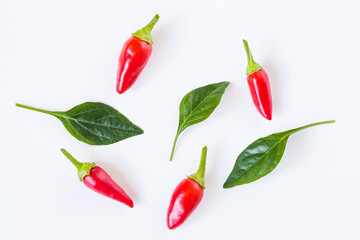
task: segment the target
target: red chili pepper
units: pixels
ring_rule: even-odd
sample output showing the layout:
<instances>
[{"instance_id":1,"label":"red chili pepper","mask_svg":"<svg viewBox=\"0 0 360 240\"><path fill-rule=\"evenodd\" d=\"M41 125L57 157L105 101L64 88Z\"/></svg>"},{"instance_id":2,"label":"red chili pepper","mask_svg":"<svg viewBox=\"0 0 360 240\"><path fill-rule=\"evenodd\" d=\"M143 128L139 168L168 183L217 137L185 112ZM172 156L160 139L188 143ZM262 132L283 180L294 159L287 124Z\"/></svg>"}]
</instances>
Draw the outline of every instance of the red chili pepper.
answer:
<instances>
[{"instance_id":1,"label":"red chili pepper","mask_svg":"<svg viewBox=\"0 0 360 240\"><path fill-rule=\"evenodd\" d=\"M243 41L245 48L247 54L248 64L246 71L247 79L253 101L257 109L266 119L271 120L272 118L272 101L270 85L269 81L268 76L261 66L257 63L254 60L246 40Z\"/></svg>"},{"instance_id":2,"label":"red chili pepper","mask_svg":"<svg viewBox=\"0 0 360 240\"><path fill-rule=\"evenodd\" d=\"M64 149L60 149L63 153L74 165L78 171L78 176L81 181L89 188L96 192L105 196L113 199L122 203L123 203L133 209L133 203L132 199L128 196L122 188L116 184L106 172L101 168L95 165L95 163L91 163L87 162L83 163L79 162L71 155Z\"/></svg>"},{"instance_id":3,"label":"red chili pepper","mask_svg":"<svg viewBox=\"0 0 360 240\"><path fill-rule=\"evenodd\" d=\"M174 191L172 195L170 203L167 214L167 225L170 230L174 229L181 225L191 214L199 204L203 196L203 192L205 188L204 185L205 168L206 162L207 147L205 146L202 150L201 158L199 167L198 171L194 174L189 176L185 179L180 182Z\"/></svg>"},{"instance_id":4,"label":"red chili pepper","mask_svg":"<svg viewBox=\"0 0 360 240\"><path fill-rule=\"evenodd\" d=\"M119 60L117 75L117 82L116 89L119 94L123 93L127 90L132 86L147 63L151 54L153 41L152 40L151 30L159 19L159 15L157 13L154 18L143 28L133 33L131 37L126 41L123 47L120 55Z\"/></svg>"}]
</instances>

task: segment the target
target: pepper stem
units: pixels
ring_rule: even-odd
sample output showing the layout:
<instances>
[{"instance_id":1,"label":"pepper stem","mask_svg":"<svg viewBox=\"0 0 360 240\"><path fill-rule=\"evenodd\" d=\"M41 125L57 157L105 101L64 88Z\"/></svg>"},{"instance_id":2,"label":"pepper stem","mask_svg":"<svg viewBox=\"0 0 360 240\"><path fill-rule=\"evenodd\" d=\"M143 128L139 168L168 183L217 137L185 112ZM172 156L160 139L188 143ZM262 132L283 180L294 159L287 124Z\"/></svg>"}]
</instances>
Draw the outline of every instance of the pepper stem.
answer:
<instances>
[{"instance_id":1,"label":"pepper stem","mask_svg":"<svg viewBox=\"0 0 360 240\"><path fill-rule=\"evenodd\" d=\"M207 152L207 146L206 146L202 149L200 163L197 172L189 176L187 176L195 181L205 189L205 179L204 181L205 173L206 162Z\"/></svg>"},{"instance_id":2,"label":"pepper stem","mask_svg":"<svg viewBox=\"0 0 360 240\"><path fill-rule=\"evenodd\" d=\"M159 15L157 13L150 22L144 27L132 34L133 36L137 37L142 40L148 42L149 44L153 44L151 32L153 28L159 19Z\"/></svg>"},{"instance_id":3,"label":"pepper stem","mask_svg":"<svg viewBox=\"0 0 360 240\"><path fill-rule=\"evenodd\" d=\"M250 65L254 63L254 60L251 52L249 48L248 43L247 41L243 39L243 42L247 56L248 65Z\"/></svg>"},{"instance_id":4,"label":"pepper stem","mask_svg":"<svg viewBox=\"0 0 360 240\"><path fill-rule=\"evenodd\" d=\"M84 177L90 174L91 169L94 167L95 167L95 163L91 163L87 162L82 163L78 161L68 152L64 149L60 149L62 152L70 161L77 169L78 173L78 178L79 176L80 181L83 181Z\"/></svg>"},{"instance_id":5,"label":"pepper stem","mask_svg":"<svg viewBox=\"0 0 360 240\"><path fill-rule=\"evenodd\" d=\"M82 166L82 163L81 163L74 158L71 154L64 149L61 149L62 152L70 161L78 170L80 170Z\"/></svg>"},{"instance_id":6,"label":"pepper stem","mask_svg":"<svg viewBox=\"0 0 360 240\"><path fill-rule=\"evenodd\" d=\"M253 57L248 44L246 40L243 39L243 42L247 56L248 65L246 69L246 75L250 75L254 73L259 71L259 70L263 69L259 64L254 61Z\"/></svg>"},{"instance_id":7,"label":"pepper stem","mask_svg":"<svg viewBox=\"0 0 360 240\"><path fill-rule=\"evenodd\" d=\"M158 22L159 18L159 14L156 14L153 18L144 28L145 29L150 33L157 22Z\"/></svg>"}]
</instances>

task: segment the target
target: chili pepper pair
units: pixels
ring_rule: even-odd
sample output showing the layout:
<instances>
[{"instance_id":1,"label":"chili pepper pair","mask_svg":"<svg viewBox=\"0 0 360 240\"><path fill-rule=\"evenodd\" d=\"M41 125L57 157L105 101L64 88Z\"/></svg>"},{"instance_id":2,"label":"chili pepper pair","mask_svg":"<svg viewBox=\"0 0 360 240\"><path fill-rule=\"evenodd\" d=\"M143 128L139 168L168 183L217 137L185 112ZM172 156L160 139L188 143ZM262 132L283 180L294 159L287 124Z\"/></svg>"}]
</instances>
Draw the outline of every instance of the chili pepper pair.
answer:
<instances>
[{"instance_id":1,"label":"chili pepper pair","mask_svg":"<svg viewBox=\"0 0 360 240\"><path fill-rule=\"evenodd\" d=\"M119 94L123 93L132 86L146 65L152 52L152 43L153 45L151 30L159 19L159 15L157 13L154 18L143 28L135 32L125 43L122 49L119 59L116 90ZM243 41L247 55L248 65L246 70L247 80L251 95L255 106L261 115L263 115L266 119L271 120L272 118L272 102L270 84L267 74L259 64L255 62L249 49L247 41L243 40Z\"/></svg>"},{"instance_id":2,"label":"chili pepper pair","mask_svg":"<svg viewBox=\"0 0 360 240\"><path fill-rule=\"evenodd\" d=\"M206 163L207 147L205 146L202 150L200 164L197 172L189 176L180 182L173 193L171 199L167 214L167 225L169 229L174 229L181 225L191 214L199 204L203 197L204 185L205 167ZM69 153L64 149L60 149L63 153L77 169L79 178L87 187L96 192L110 198L125 204L131 208L133 208L133 201L120 186L116 184L104 170L93 163L86 162L82 163L78 161Z\"/></svg>"}]
</instances>

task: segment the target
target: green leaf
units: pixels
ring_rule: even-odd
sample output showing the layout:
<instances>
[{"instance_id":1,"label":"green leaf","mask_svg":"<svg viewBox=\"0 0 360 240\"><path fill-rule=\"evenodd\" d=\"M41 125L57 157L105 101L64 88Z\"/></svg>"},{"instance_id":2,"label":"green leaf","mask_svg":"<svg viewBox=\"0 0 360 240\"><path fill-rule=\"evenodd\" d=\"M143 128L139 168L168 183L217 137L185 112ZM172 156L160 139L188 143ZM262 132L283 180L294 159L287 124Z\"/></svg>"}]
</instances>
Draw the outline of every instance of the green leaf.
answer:
<instances>
[{"instance_id":1,"label":"green leaf","mask_svg":"<svg viewBox=\"0 0 360 240\"><path fill-rule=\"evenodd\" d=\"M223 94L225 90L230 83L228 82L222 82L208 85L193 90L184 96L180 104L179 111L179 123L178 128L173 145L171 154L170 161L172 160L177 140L180 133L188 127L195 124L203 121L208 118L215 109L219 104Z\"/></svg>"},{"instance_id":2,"label":"green leaf","mask_svg":"<svg viewBox=\"0 0 360 240\"><path fill-rule=\"evenodd\" d=\"M328 121L318 122L294 129L286 131L273 134L263 138L258 139L248 146L238 157L236 161L233 169L223 186L225 188L230 188L235 186L244 184L252 182L268 174L277 166L281 159L285 150L286 144L289 136L301 130L311 127L323 124L334 123L333 119L332 121Z\"/></svg>"},{"instance_id":3,"label":"green leaf","mask_svg":"<svg viewBox=\"0 0 360 240\"><path fill-rule=\"evenodd\" d=\"M143 133L142 129L135 125L123 115L115 109L105 104L97 102L86 102L75 107L65 112L54 112L35 108L19 104L16 104L16 106L52 115L58 118L63 124L70 134L79 140L91 145L108 145Z\"/></svg>"}]
</instances>

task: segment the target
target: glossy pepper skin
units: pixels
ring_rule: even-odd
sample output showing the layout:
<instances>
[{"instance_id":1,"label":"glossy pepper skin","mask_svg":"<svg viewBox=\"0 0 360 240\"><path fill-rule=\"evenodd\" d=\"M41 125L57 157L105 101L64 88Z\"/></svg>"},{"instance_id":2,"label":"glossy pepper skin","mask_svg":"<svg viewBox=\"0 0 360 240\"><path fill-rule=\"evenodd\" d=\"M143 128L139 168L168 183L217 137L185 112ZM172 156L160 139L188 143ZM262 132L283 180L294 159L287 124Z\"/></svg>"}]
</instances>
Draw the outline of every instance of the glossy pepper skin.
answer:
<instances>
[{"instance_id":1,"label":"glossy pepper skin","mask_svg":"<svg viewBox=\"0 0 360 240\"><path fill-rule=\"evenodd\" d=\"M123 203L133 209L133 201L120 186L118 186L104 170L93 163L80 163L64 149L60 149L63 153L74 165L78 171L78 176L81 181L89 188L94 191L105 196L120 202Z\"/></svg>"},{"instance_id":2,"label":"glossy pepper skin","mask_svg":"<svg viewBox=\"0 0 360 240\"><path fill-rule=\"evenodd\" d=\"M261 66L255 62L253 58L247 42L248 41L244 40L243 41L247 55L248 65L246 70L247 80L251 95L255 106L259 113L267 119L270 120L272 119L272 101L270 84L268 76Z\"/></svg>"},{"instance_id":3,"label":"glossy pepper skin","mask_svg":"<svg viewBox=\"0 0 360 240\"><path fill-rule=\"evenodd\" d=\"M200 165L198 171L194 174L189 176L181 181L176 188L173 193L171 197L170 203L167 214L167 225L170 230L174 229L180 226L191 214L196 208L199 204L203 197L204 189L205 189L204 184L205 167L206 161L207 147L205 146L202 150Z\"/></svg>"},{"instance_id":4,"label":"glossy pepper skin","mask_svg":"<svg viewBox=\"0 0 360 240\"><path fill-rule=\"evenodd\" d=\"M116 89L119 94L121 94L128 90L134 83L146 65L149 59L152 52L152 44L153 44L151 32L152 29L158 20L160 15L156 14L154 18L150 22L148 25L132 34L132 35L124 44L119 57L118 67L117 74L117 80Z\"/></svg>"}]
</instances>

